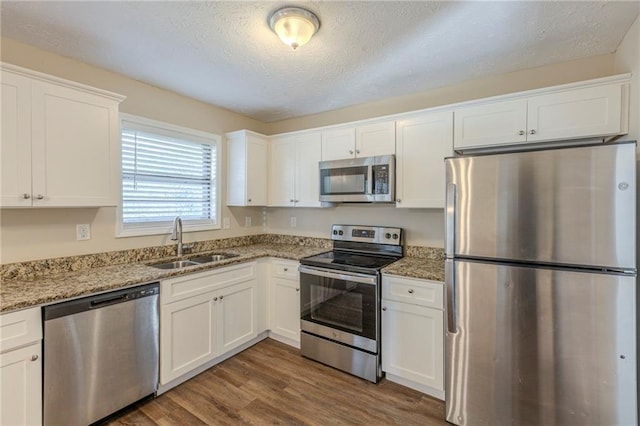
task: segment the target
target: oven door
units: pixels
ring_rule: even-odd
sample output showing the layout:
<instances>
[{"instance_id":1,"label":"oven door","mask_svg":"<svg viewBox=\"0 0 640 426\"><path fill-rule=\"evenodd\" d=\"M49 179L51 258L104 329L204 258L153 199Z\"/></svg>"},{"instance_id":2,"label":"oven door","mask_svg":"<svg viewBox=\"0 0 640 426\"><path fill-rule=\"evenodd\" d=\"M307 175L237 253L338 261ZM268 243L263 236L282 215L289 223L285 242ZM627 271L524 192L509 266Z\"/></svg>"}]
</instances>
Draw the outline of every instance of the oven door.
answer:
<instances>
[{"instance_id":1,"label":"oven door","mask_svg":"<svg viewBox=\"0 0 640 426\"><path fill-rule=\"evenodd\" d=\"M301 331L317 335L365 350L374 354L378 352L379 322L379 315L378 308L379 302L378 279L377 275L359 274L313 267L300 266L301 309Z\"/></svg>"}]
</instances>

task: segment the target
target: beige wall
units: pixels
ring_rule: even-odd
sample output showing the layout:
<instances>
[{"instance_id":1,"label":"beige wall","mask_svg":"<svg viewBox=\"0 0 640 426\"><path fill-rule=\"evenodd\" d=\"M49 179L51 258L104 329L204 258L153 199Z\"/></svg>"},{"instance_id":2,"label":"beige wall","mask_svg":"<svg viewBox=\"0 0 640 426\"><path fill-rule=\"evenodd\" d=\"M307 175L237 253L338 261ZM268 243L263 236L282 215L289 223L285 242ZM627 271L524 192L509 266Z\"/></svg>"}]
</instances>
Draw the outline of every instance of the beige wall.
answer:
<instances>
[{"instance_id":1,"label":"beige wall","mask_svg":"<svg viewBox=\"0 0 640 426\"><path fill-rule=\"evenodd\" d=\"M125 95L127 99L121 103L121 111L221 135L226 132L243 128L264 132L264 124L227 110L206 104L132 79L121 75L32 47L3 37L1 41L0 59L5 62ZM171 243L165 235L123 238L115 238L115 208L89 208L85 209L0 209L0 264L12 262L158 245ZM185 234L185 242L222 238L263 232L263 219L262 208L230 208L222 207L222 215L230 218L231 228L227 230L197 232ZM91 223L92 239L87 241L76 241L75 224ZM245 216L251 216L253 227L244 228ZM227 196L223 181L222 200ZM222 177L226 168L223 164Z\"/></svg>"},{"instance_id":2,"label":"beige wall","mask_svg":"<svg viewBox=\"0 0 640 426\"><path fill-rule=\"evenodd\" d=\"M602 77L614 75L614 54L607 54L598 56L498 75L490 76L416 94L326 112L267 124L268 135L312 128L388 115L493 96Z\"/></svg>"}]
</instances>

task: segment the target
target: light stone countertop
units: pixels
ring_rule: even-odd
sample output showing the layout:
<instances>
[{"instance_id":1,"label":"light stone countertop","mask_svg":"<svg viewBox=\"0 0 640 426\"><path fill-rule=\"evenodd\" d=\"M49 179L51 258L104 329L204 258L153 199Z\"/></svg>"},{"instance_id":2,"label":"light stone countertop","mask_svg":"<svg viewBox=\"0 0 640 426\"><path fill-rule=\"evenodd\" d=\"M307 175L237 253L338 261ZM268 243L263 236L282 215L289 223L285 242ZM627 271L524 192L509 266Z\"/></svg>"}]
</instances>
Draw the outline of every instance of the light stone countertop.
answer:
<instances>
[{"instance_id":1,"label":"light stone countertop","mask_svg":"<svg viewBox=\"0 0 640 426\"><path fill-rule=\"evenodd\" d=\"M238 254L237 257L215 262L170 270L158 269L147 265L177 260L177 257L158 258L151 261L122 263L110 266L90 267L76 271L42 275L26 279L4 279L0 287L0 312L4 313L35 306L48 304L107 291L119 289L173 277L222 267L245 262L265 257L273 257L294 260L331 250L325 247L313 247L295 244L269 243L259 243L218 249L189 254L181 259L217 252ZM381 273L438 281L444 281L444 261L440 259L408 256L384 268ZM433 249L427 249L426 255L432 254ZM420 249L415 255L424 254Z\"/></svg>"},{"instance_id":2,"label":"light stone countertop","mask_svg":"<svg viewBox=\"0 0 640 426\"><path fill-rule=\"evenodd\" d=\"M382 271L383 275L388 274L422 279L434 281L444 282L444 260L440 259L433 259L417 257L405 257L400 260L386 267Z\"/></svg>"},{"instance_id":3,"label":"light stone countertop","mask_svg":"<svg viewBox=\"0 0 640 426\"><path fill-rule=\"evenodd\" d=\"M154 260L142 263L127 263L63 273L55 275L46 275L29 279L21 279L3 280L0 290L0 309L2 313L79 297L111 290L119 289L181 275L213 269L266 257L274 257L295 260L327 251L323 248L284 244L257 244L228 248L212 251L236 254L240 256L215 262L171 270L158 269L147 265L177 260L175 257ZM185 256L186 258L207 254L206 251Z\"/></svg>"}]
</instances>

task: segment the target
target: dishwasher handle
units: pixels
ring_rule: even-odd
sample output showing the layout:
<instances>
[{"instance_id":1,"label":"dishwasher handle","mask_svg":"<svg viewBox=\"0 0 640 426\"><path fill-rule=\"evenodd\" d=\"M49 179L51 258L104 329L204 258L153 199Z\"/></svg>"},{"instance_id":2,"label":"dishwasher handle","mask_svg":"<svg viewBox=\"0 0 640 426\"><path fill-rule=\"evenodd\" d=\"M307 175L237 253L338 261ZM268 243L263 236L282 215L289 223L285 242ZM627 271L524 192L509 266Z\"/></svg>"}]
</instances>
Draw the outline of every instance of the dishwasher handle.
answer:
<instances>
[{"instance_id":1,"label":"dishwasher handle","mask_svg":"<svg viewBox=\"0 0 640 426\"><path fill-rule=\"evenodd\" d=\"M43 307L43 320L47 321L66 316L82 312L108 307L108 306L126 302L145 297L153 296L157 297L159 293L159 283L156 282L134 287L81 298Z\"/></svg>"}]
</instances>

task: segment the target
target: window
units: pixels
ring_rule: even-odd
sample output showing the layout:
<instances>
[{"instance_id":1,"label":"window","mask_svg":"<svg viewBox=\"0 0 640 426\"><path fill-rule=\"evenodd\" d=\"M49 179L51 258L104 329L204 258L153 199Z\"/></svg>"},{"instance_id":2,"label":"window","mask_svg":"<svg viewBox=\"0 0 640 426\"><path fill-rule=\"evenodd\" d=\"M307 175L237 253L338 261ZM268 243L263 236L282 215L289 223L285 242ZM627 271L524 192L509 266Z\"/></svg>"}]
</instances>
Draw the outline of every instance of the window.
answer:
<instances>
[{"instance_id":1,"label":"window","mask_svg":"<svg viewBox=\"0 0 640 426\"><path fill-rule=\"evenodd\" d=\"M169 233L175 217L181 216L185 231L219 229L219 169L218 165L220 136L126 114L121 114L122 191L121 204L118 210L118 225L117 236L130 236Z\"/></svg>"}]
</instances>

